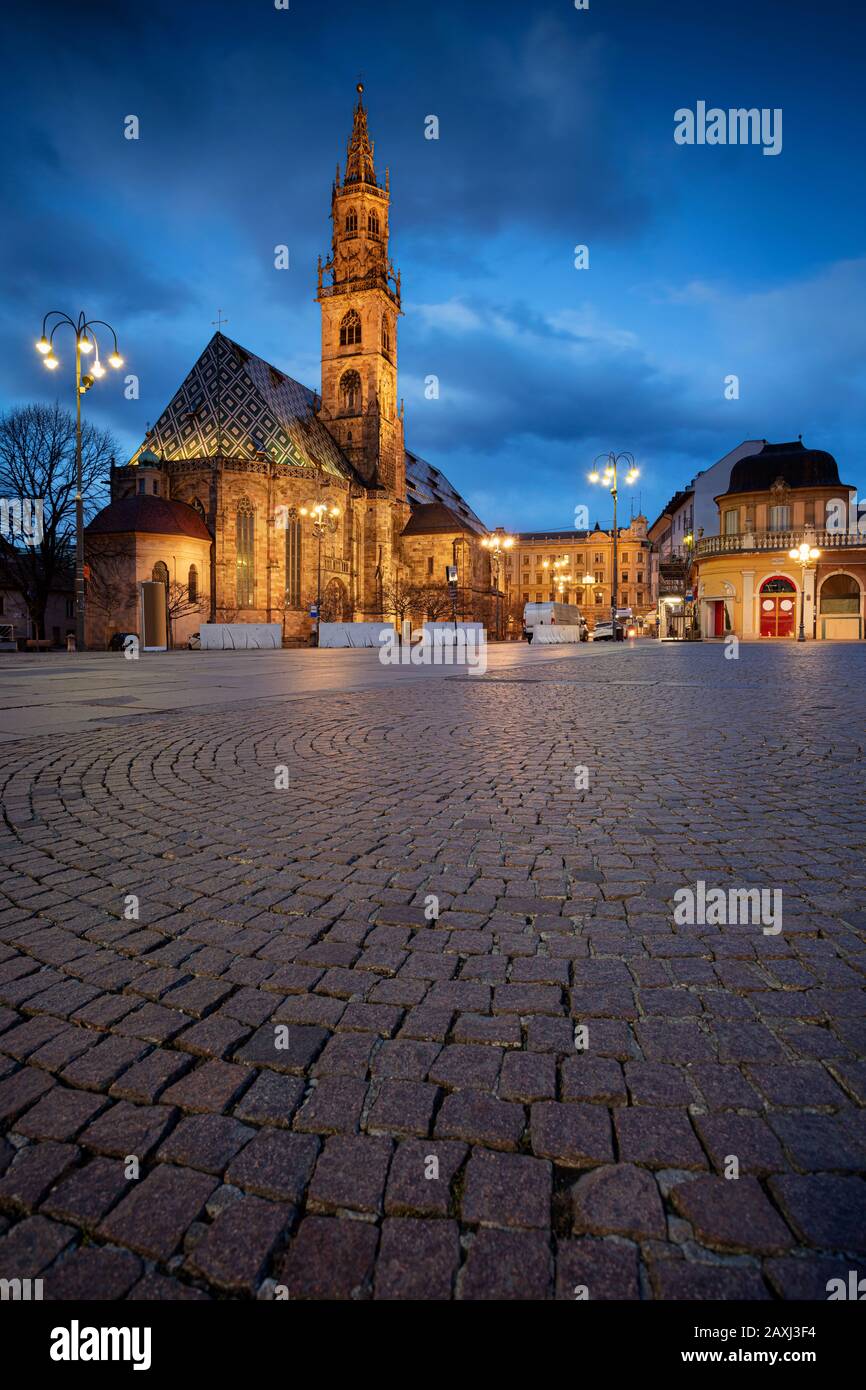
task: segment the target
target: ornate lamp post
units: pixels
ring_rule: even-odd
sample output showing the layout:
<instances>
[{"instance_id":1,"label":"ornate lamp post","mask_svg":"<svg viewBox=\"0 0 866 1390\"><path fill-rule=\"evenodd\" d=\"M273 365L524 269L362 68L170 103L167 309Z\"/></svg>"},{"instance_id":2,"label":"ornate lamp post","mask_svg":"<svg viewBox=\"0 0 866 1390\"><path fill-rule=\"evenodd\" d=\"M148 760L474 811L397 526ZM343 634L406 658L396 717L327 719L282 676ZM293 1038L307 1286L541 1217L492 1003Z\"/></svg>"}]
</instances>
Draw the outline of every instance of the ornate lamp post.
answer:
<instances>
[{"instance_id":1,"label":"ornate lamp post","mask_svg":"<svg viewBox=\"0 0 866 1390\"><path fill-rule=\"evenodd\" d=\"M502 559L505 552L513 547L515 543L515 538L505 532L504 527L497 527L494 531L489 533L482 538L481 545L490 552L493 584L496 597L496 635L498 640L501 635L501 617L499 583L499 576Z\"/></svg>"},{"instance_id":2,"label":"ornate lamp post","mask_svg":"<svg viewBox=\"0 0 866 1390\"><path fill-rule=\"evenodd\" d=\"M107 359L111 367L118 369L124 364L118 350L117 337L113 328L103 320L88 320L82 310L76 321L62 311L50 311L43 319L42 334L36 345L47 369L56 370L60 363L54 352L54 335L61 326L70 326L75 336L76 434L76 642L77 650L85 650L84 529L82 461L81 398L98 379L106 374L100 359L98 343L94 328L103 327L113 336L113 350ZM92 353L94 357L89 371L82 376L81 367L82 354L88 357ZM53 320L52 326L48 328L49 320Z\"/></svg>"},{"instance_id":3,"label":"ornate lamp post","mask_svg":"<svg viewBox=\"0 0 866 1390\"><path fill-rule=\"evenodd\" d=\"M618 464L627 463L626 483L630 484L640 475L633 456L629 452L611 453L599 455L595 461L596 466L589 475L590 482L599 483L608 488L613 500L613 534L611 616L612 628L612 640L616 640L618 577L618 538L617 515L618 480ZM599 471L597 466L601 460L606 460L604 467Z\"/></svg>"},{"instance_id":4,"label":"ornate lamp post","mask_svg":"<svg viewBox=\"0 0 866 1390\"><path fill-rule=\"evenodd\" d=\"M329 507L324 501L319 500L299 508L299 516L311 519L311 528L317 539L317 590L316 613L316 647L319 645L321 614L322 540L326 534L334 534L339 526L340 508L334 505Z\"/></svg>"},{"instance_id":5,"label":"ornate lamp post","mask_svg":"<svg viewBox=\"0 0 866 1390\"><path fill-rule=\"evenodd\" d=\"M821 551L804 540L799 546L789 551L789 557L801 565L801 590L800 621L797 642L805 642L805 585L807 572L814 567L815 563L820 557Z\"/></svg>"}]
</instances>

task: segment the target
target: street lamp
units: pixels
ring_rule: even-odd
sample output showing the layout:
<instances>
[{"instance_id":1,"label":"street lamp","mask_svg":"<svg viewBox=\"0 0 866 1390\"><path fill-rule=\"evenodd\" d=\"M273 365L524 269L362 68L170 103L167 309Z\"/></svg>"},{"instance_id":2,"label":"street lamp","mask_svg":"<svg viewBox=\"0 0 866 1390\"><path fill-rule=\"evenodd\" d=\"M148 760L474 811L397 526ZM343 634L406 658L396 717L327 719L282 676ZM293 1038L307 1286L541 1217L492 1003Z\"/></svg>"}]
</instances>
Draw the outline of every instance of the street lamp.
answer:
<instances>
[{"instance_id":1,"label":"street lamp","mask_svg":"<svg viewBox=\"0 0 866 1390\"><path fill-rule=\"evenodd\" d=\"M631 484L640 475L633 456L629 452L610 453L597 456L593 470L589 475L589 481L607 487L613 499L613 532L612 573L613 580L611 602L612 640L616 640L618 575L618 538L617 515L618 477L618 465L622 463L627 464L626 483ZM605 460L604 466L600 471L597 466L601 460Z\"/></svg>"},{"instance_id":2,"label":"street lamp","mask_svg":"<svg viewBox=\"0 0 866 1390\"><path fill-rule=\"evenodd\" d=\"M481 538L481 545L490 551L491 558L493 586L496 598L496 632L497 640L501 635L501 619L499 581L499 573L503 554L515 545L515 537L507 534L503 527L498 527L493 531Z\"/></svg>"},{"instance_id":3,"label":"street lamp","mask_svg":"<svg viewBox=\"0 0 866 1390\"><path fill-rule=\"evenodd\" d=\"M329 507L327 503L320 500L298 508L300 516L310 518L312 530L317 539L318 546L317 557L316 643L317 648L319 643L321 611L322 540L326 534L334 534L339 527L340 508L334 505Z\"/></svg>"},{"instance_id":4,"label":"street lamp","mask_svg":"<svg viewBox=\"0 0 866 1390\"><path fill-rule=\"evenodd\" d=\"M804 540L798 547L792 548L789 552L789 557L801 565L801 597L798 642L805 642L805 584L807 571L812 568L822 552Z\"/></svg>"},{"instance_id":5,"label":"street lamp","mask_svg":"<svg viewBox=\"0 0 866 1390\"><path fill-rule=\"evenodd\" d=\"M563 594L572 582L571 574L565 572L570 563L568 557L564 555L551 562L546 560L542 564L542 568L550 571L550 578L561 600Z\"/></svg>"},{"instance_id":6,"label":"street lamp","mask_svg":"<svg viewBox=\"0 0 866 1390\"><path fill-rule=\"evenodd\" d=\"M53 371L59 366L59 360L54 352L54 336L60 326L69 326L75 335L76 434L76 645L78 650L85 650L84 529L81 416L81 399L94 382L106 374L100 359L98 342L94 329L103 326L113 337L113 350L107 359L111 367L117 369L123 365L123 358L119 355L116 331L103 320L88 320L82 310L76 321L62 311L50 311L43 319L42 334L36 344L36 349L42 356L46 368ZM95 356L89 372L82 376L81 367L81 355L89 356L92 352ZM54 320L49 331L48 326L49 320Z\"/></svg>"}]
</instances>

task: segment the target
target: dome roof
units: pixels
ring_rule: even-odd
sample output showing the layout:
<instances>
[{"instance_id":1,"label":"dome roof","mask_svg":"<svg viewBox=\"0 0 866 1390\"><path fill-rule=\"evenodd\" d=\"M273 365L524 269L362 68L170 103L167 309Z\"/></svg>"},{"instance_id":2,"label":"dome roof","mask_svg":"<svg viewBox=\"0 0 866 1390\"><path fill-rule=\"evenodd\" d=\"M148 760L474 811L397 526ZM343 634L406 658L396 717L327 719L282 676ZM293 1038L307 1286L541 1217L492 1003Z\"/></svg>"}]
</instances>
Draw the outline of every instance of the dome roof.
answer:
<instances>
[{"instance_id":1,"label":"dome roof","mask_svg":"<svg viewBox=\"0 0 866 1390\"><path fill-rule=\"evenodd\" d=\"M841 486L836 459L830 454L821 450L807 449L800 440L787 443L765 444L760 452L741 458L732 468L727 494L769 491L778 478L782 478L792 489L827 486Z\"/></svg>"},{"instance_id":2,"label":"dome roof","mask_svg":"<svg viewBox=\"0 0 866 1390\"><path fill-rule=\"evenodd\" d=\"M112 502L95 516L86 529L89 534L111 534L137 532L164 535L180 535L210 542L211 535L197 510L183 502L149 495L136 495Z\"/></svg>"}]
</instances>

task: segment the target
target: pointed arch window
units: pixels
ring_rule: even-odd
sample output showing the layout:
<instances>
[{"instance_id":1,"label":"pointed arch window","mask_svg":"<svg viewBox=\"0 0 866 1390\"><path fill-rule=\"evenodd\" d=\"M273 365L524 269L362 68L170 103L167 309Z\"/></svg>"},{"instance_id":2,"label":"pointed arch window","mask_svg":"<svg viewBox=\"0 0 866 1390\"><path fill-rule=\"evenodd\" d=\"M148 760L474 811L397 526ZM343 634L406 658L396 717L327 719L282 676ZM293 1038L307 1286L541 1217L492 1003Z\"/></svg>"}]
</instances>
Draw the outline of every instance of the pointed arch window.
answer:
<instances>
[{"instance_id":1,"label":"pointed arch window","mask_svg":"<svg viewBox=\"0 0 866 1390\"><path fill-rule=\"evenodd\" d=\"M188 578L188 599L190 603L196 603L198 600L198 575L197 568L194 564L189 567Z\"/></svg>"},{"instance_id":2,"label":"pointed arch window","mask_svg":"<svg viewBox=\"0 0 866 1390\"><path fill-rule=\"evenodd\" d=\"M289 514L286 527L286 551L285 558L286 574L285 607L301 607L301 525L299 517Z\"/></svg>"},{"instance_id":3,"label":"pointed arch window","mask_svg":"<svg viewBox=\"0 0 866 1390\"><path fill-rule=\"evenodd\" d=\"M255 533L255 517L253 505L247 497L242 497L238 502L236 516L236 593L238 607L252 607L254 603L255 579L255 555L254 551Z\"/></svg>"},{"instance_id":4,"label":"pointed arch window","mask_svg":"<svg viewBox=\"0 0 866 1390\"><path fill-rule=\"evenodd\" d=\"M340 330L340 346L357 345L361 344L361 320L356 310L349 310L341 321Z\"/></svg>"},{"instance_id":5,"label":"pointed arch window","mask_svg":"<svg viewBox=\"0 0 866 1390\"><path fill-rule=\"evenodd\" d=\"M357 233L358 225L357 212L353 209L347 213L345 220L345 232L350 235Z\"/></svg>"},{"instance_id":6,"label":"pointed arch window","mask_svg":"<svg viewBox=\"0 0 866 1390\"><path fill-rule=\"evenodd\" d=\"M390 353L391 349L391 339L389 322L387 316L383 314L382 323L381 343L383 352Z\"/></svg>"},{"instance_id":7,"label":"pointed arch window","mask_svg":"<svg viewBox=\"0 0 866 1390\"><path fill-rule=\"evenodd\" d=\"M361 380L357 371L352 370L344 373L340 381L340 393L341 413L345 415L358 415L361 411Z\"/></svg>"},{"instance_id":8,"label":"pointed arch window","mask_svg":"<svg viewBox=\"0 0 866 1390\"><path fill-rule=\"evenodd\" d=\"M380 234L380 224L378 215L375 210L371 210L368 216L368 233L378 238Z\"/></svg>"}]
</instances>

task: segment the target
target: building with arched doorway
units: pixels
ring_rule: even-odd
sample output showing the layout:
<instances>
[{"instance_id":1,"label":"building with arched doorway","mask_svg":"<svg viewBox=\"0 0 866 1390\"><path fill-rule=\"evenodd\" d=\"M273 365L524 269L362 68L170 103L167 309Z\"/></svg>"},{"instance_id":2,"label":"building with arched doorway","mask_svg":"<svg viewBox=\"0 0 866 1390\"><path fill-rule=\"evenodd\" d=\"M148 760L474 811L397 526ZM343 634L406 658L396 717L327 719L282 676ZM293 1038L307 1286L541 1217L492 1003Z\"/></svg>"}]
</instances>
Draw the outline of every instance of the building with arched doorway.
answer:
<instances>
[{"instance_id":1,"label":"building with arched doorway","mask_svg":"<svg viewBox=\"0 0 866 1390\"><path fill-rule=\"evenodd\" d=\"M702 637L709 639L731 635L770 642L798 639L801 623L807 640L862 640L866 631L866 539L858 517L854 488L840 481L836 460L826 451L808 449L800 440L789 443L768 444L737 462L732 469L727 490L715 499L718 510L718 534L696 539L693 579ZM789 554L803 543L820 553L805 566Z\"/></svg>"},{"instance_id":2,"label":"building with arched doorway","mask_svg":"<svg viewBox=\"0 0 866 1390\"><path fill-rule=\"evenodd\" d=\"M212 537L198 510L179 500L166 498L148 489L111 503L94 517L85 531L85 550L89 572L86 612L88 646L103 648L115 632L143 632L142 583L161 583L165 591L165 631L170 645L183 645L206 617L209 609L209 578L211 570Z\"/></svg>"}]
</instances>

